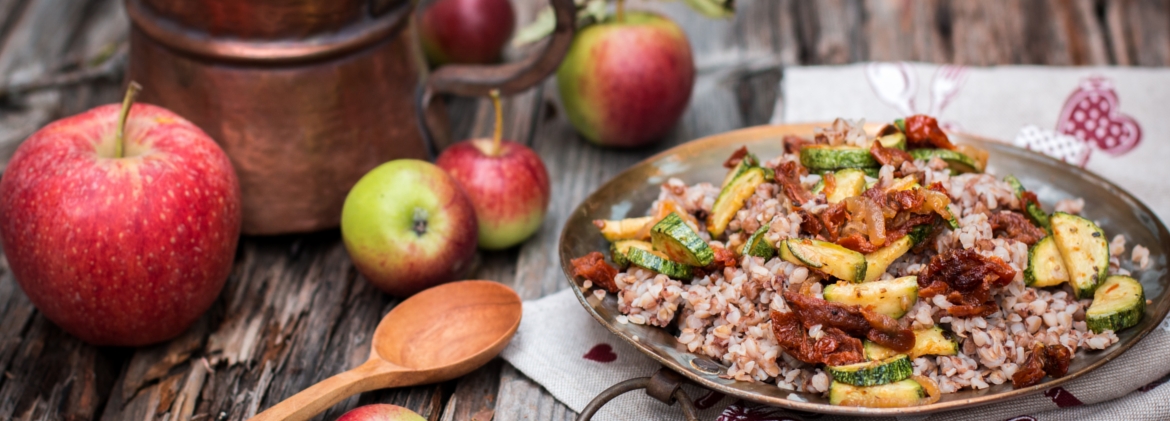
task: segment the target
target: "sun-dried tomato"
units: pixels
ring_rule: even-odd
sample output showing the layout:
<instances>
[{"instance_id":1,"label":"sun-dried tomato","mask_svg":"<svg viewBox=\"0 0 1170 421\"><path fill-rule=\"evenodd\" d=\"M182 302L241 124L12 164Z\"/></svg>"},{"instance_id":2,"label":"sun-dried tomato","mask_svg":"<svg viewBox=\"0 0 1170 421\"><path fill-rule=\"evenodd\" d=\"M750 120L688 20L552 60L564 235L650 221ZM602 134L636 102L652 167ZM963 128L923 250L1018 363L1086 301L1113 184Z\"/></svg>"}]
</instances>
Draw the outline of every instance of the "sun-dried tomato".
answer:
<instances>
[{"instance_id":1,"label":"sun-dried tomato","mask_svg":"<svg viewBox=\"0 0 1170 421\"><path fill-rule=\"evenodd\" d=\"M1014 240L1022 242L1030 246L1034 244L1047 235L1045 231L1035 226L1023 215L1019 213L1010 211L1000 211L993 214L989 220L989 222L995 234L1002 235Z\"/></svg>"},{"instance_id":2,"label":"sun-dried tomato","mask_svg":"<svg viewBox=\"0 0 1170 421\"><path fill-rule=\"evenodd\" d=\"M821 220L816 216L802 209L798 209L797 213L801 218L801 231L815 237L821 235L823 228Z\"/></svg>"},{"instance_id":3,"label":"sun-dried tomato","mask_svg":"<svg viewBox=\"0 0 1170 421\"><path fill-rule=\"evenodd\" d=\"M801 176L807 174L806 169L798 163L791 161L780 165L775 170L775 181L780 185L783 192L793 203L796 207L809 201L812 197L811 193L805 190L799 181Z\"/></svg>"},{"instance_id":4,"label":"sun-dried tomato","mask_svg":"<svg viewBox=\"0 0 1170 421\"><path fill-rule=\"evenodd\" d=\"M1043 359L1045 373L1054 378L1060 378L1067 374L1068 368L1072 358L1072 354L1069 349L1062 345L1049 345L1045 347L1044 360Z\"/></svg>"},{"instance_id":5,"label":"sun-dried tomato","mask_svg":"<svg viewBox=\"0 0 1170 421\"><path fill-rule=\"evenodd\" d=\"M845 365L865 361L861 340L852 337L838 329L830 327L822 327L823 335L818 339L814 339L809 336L798 315L794 312L782 312L772 311L770 315L772 322L773 333L778 343L788 354L801 361L811 364Z\"/></svg>"},{"instance_id":6,"label":"sun-dried tomato","mask_svg":"<svg viewBox=\"0 0 1170 421\"><path fill-rule=\"evenodd\" d=\"M1012 383L1014 388L1022 388L1031 386L1040 383L1045 375L1044 366L1045 351L1042 345L1038 344L1033 348L1033 351L1027 358L1025 362L1012 376Z\"/></svg>"},{"instance_id":7,"label":"sun-dried tomato","mask_svg":"<svg viewBox=\"0 0 1170 421\"><path fill-rule=\"evenodd\" d=\"M869 329L869 325L856 306L850 306L837 303L833 303L820 299L784 290L783 297L788 304L799 317L806 329L819 324L828 327L834 327L856 336L864 336Z\"/></svg>"},{"instance_id":8,"label":"sun-dried tomato","mask_svg":"<svg viewBox=\"0 0 1170 421\"><path fill-rule=\"evenodd\" d=\"M903 352L908 351L914 346L914 334L910 329L902 327L896 320L888 316L852 305L835 303L789 291L783 291L783 297L806 329L816 325L835 328L855 337L864 337L886 347Z\"/></svg>"},{"instance_id":9,"label":"sun-dried tomato","mask_svg":"<svg viewBox=\"0 0 1170 421\"><path fill-rule=\"evenodd\" d=\"M718 245L711 246L714 256L711 264L707 268L711 271L721 271L727 267L734 267L738 265L738 261L734 252Z\"/></svg>"},{"instance_id":10,"label":"sun-dried tomato","mask_svg":"<svg viewBox=\"0 0 1170 421\"><path fill-rule=\"evenodd\" d=\"M913 115L904 120L906 131L907 143L910 148L936 148L953 150L955 147L949 140L946 134L942 131L938 125L937 120L932 117L924 115Z\"/></svg>"},{"instance_id":11,"label":"sun-dried tomato","mask_svg":"<svg viewBox=\"0 0 1170 421\"><path fill-rule=\"evenodd\" d=\"M614 279L618 272L617 269L605 262L604 255L600 252L594 251L584 256L577 258L571 260L574 276L583 278L590 281L595 285L599 286L612 293L616 293L618 288Z\"/></svg>"},{"instance_id":12,"label":"sun-dried tomato","mask_svg":"<svg viewBox=\"0 0 1170 421\"><path fill-rule=\"evenodd\" d=\"M724 162L723 166L728 169L735 168L748 153L748 150L746 146L742 146L742 147L733 152L733 154Z\"/></svg>"},{"instance_id":13,"label":"sun-dried tomato","mask_svg":"<svg viewBox=\"0 0 1170 421\"><path fill-rule=\"evenodd\" d=\"M851 235L839 238L836 243L848 249L862 253L871 253L881 248L871 243L860 233L852 233Z\"/></svg>"},{"instance_id":14,"label":"sun-dried tomato","mask_svg":"<svg viewBox=\"0 0 1170 421\"><path fill-rule=\"evenodd\" d=\"M914 347L916 339L913 331L900 325L897 320L887 315L873 311L868 308L860 308L861 314L870 325L870 329L866 334L867 339L885 347L900 352L908 352Z\"/></svg>"},{"instance_id":15,"label":"sun-dried tomato","mask_svg":"<svg viewBox=\"0 0 1170 421\"><path fill-rule=\"evenodd\" d=\"M925 269L918 275L919 297L928 298L944 293L947 301L953 304L947 311L951 316L962 317L986 316L999 310L998 306L990 297L990 287L1003 287L1015 277L1015 271L998 257L986 257L973 250L967 249L959 249L946 251L933 257Z\"/></svg>"},{"instance_id":16,"label":"sun-dried tomato","mask_svg":"<svg viewBox=\"0 0 1170 421\"><path fill-rule=\"evenodd\" d=\"M900 169L903 163L909 161L913 161L913 157L904 150L893 148L888 148L881 146L880 142L874 141L870 149L871 156L882 165L890 165L896 170Z\"/></svg>"},{"instance_id":17,"label":"sun-dried tomato","mask_svg":"<svg viewBox=\"0 0 1170 421\"><path fill-rule=\"evenodd\" d=\"M825 172L822 176L823 184L822 193L827 197L833 194L837 187L836 178L834 173L829 172Z\"/></svg>"},{"instance_id":18,"label":"sun-dried tomato","mask_svg":"<svg viewBox=\"0 0 1170 421\"><path fill-rule=\"evenodd\" d=\"M831 241L836 241L839 235L841 226L851 219L843 202L840 202L835 204L831 204L819 214L821 222L828 234L827 238Z\"/></svg>"},{"instance_id":19,"label":"sun-dried tomato","mask_svg":"<svg viewBox=\"0 0 1170 421\"><path fill-rule=\"evenodd\" d=\"M798 136L792 135L785 135L782 141L784 146L785 152L791 154L800 152L801 148L805 145L812 143L812 142L808 140Z\"/></svg>"}]
</instances>

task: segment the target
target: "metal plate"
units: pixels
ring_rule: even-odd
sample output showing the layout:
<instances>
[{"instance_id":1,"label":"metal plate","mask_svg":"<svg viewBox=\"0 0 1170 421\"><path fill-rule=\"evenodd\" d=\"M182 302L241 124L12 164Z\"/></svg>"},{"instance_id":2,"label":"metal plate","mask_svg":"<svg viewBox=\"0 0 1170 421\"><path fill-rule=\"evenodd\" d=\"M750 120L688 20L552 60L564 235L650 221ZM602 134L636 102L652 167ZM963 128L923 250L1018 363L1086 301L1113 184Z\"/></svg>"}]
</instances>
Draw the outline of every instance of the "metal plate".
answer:
<instances>
[{"instance_id":1,"label":"metal plate","mask_svg":"<svg viewBox=\"0 0 1170 421\"><path fill-rule=\"evenodd\" d=\"M570 260L593 251L608 251L608 244L590 222L595 219L613 219L644 215L658 195L660 185L671 177L677 177L689 184L721 181L726 171L721 164L736 149L744 145L765 160L783 153L782 138L786 135L812 136L813 128L829 124L807 124L748 128L696 140L663 152L634 166L603 185L578 206L564 226L559 247L562 268L580 302L598 322L645 354L706 388L752 401L801 411L864 416L883 416L927 413L985 405L1045 390L1076 378L1121 355L1157 326L1170 310L1168 297L1167 254L1170 250L1170 234L1152 211L1118 186L1084 170L1044 156L1000 143L960 134L951 134L953 140L985 148L990 152L989 171L999 176L1013 174L1038 195L1048 209L1059 199L1081 197L1086 201L1083 215L1098 222L1110 238L1117 234L1125 234L1129 245L1140 244L1150 249L1150 267L1135 274L1152 304L1147 306L1141 324L1119 333L1120 342L1103 351L1078 351L1067 376L1022 389L1013 389L1010 382L981 390L970 390L944 395L938 403L924 406L888 409L832 406L818 394L800 394L807 402L786 399L792 392L777 388L773 384L740 382L718 378L723 367L712 359L688 352L667 330L650 326L617 323L614 318L620 314L614 295L609 293L603 301L581 292L581 280L573 279Z\"/></svg>"}]
</instances>

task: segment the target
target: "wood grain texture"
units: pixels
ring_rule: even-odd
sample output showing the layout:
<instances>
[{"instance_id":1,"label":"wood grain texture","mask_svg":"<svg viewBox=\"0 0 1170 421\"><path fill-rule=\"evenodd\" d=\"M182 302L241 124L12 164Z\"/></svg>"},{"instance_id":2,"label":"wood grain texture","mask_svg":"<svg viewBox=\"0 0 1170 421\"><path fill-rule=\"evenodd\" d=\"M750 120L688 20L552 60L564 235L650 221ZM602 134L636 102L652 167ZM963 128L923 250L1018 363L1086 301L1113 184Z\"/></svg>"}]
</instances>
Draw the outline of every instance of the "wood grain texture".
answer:
<instances>
[{"instance_id":1,"label":"wood grain texture","mask_svg":"<svg viewBox=\"0 0 1170 421\"><path fill-rule=\"evenodd\" d=\"M848 63L863 60L908 60L983 65L1008 64L1112 64L1153 66L1170 64L1170 8L1165 1L1143 0L836 0L813 2L794 0L741 0L736 18L716 21L700 17L678 2L629 0L629 7L655 10L676 20L688 33L699 71L692 100L677 129L659 144L636 150L599 149L578 136L563 115L554 81L505 100L505 137L532 146L550 170L553 195L547 219L532 239L511 250L481 253L474 277L511 285L525 300L541 297L567 287L554 254L562 225L579 202L602 183L649 155L700 136L767 122L775 112L784 65ZM203 420L243 420L319 381L366 361L375 324L399 302L378 292L353 269L336 231L300 236L243 239L231 278L212 310L179 339L139 350L90 348L65 334L39 315L15 283L0 257L0 419ZM0 83L69 68L125 38L126 24L120 0L0 0ZM333 419L357 405L389 402L409 408L432 420L571 420L575 414L509 364L498 359L465 377L441 384L373 391L346 399L315 419ZM120 98L120 81L107 80L43 92L0 103L0 168L23 138L50 120ZM455 140L483 136L491 132L491 108L483 98L447 98L446 103ZM516 0L518 22L532 19L543 0Z\"/></svg>"}]
</instances>

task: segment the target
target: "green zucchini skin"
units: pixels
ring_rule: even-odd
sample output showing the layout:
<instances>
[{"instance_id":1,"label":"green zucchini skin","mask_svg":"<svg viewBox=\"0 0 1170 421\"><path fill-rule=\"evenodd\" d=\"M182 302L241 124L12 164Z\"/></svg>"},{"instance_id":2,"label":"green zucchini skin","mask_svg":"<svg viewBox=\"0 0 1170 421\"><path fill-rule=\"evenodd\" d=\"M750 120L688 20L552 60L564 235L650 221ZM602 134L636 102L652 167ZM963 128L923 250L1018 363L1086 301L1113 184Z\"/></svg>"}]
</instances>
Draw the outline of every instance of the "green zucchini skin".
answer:
<instances>
[{"instance_id":1,"label":"green zucchini skin","mask_svg":"<svg viewBox=\"0 0 1170 421\"><path fill-rule=\"evenodd\" d=\"M753 166L738 176L722 189L714 204L706 222L708 231L712 238L720 237L724 232L736 213L745 206L745 201L753 195L757 187L767 181L774 179L774 172L770 169L766 169Z\"/></svg>"},{"instance_id":2,"label":"green zucchini skin","mask_svg":"<svg viewBox=\"0 0 1170 421\"><path fill-rule=\"evenodd\" d=\"M759 228L748 238L741 251L740 255L748 255L768 259L776 255L776 248L767 241L765 237L771 226L765 225Z\"/></svg>"},{"instance_id":3,"label":"green zucchini skin","mask_svg":"<svg viewBox=\"0 0 1170 421\"><path fill-rule=\"evenodd\" d=\"M1032 287L1046 287L1059 285L1069 281L1068 272L1063 263L1063 259L1055 242L1054 236L1048 235L1029 248L1028 267L1024 270L1025 284Z\"/></svg>"},{"instance_id":4,"label":"green zucchini skin","mask_svg":"<svg viewBox=\"0 0 1170 421\"><path fill-rule=\"evenodd\" d=\"M876 168L881 166L872 156L867 148L851 146L806 145L801 148L800 156L801 164L815 172L832 171L847 168Z\"/></svg>"},{"instance_id":5,"label":"green zucchini skin","mask_svg":"<svg viewBox=\"0 0 1170 421\"><path fill-rule=\"evenodd\" d=\"M1051 225L1049 215L1036 203L1029 201L1025 207L1025 214L1035 223L1040 227L1051 233ZM1020 181L1012 175L1008 175L1004 179L1013 189L1019 199L1024 200L1023 195L1026 190Z\"/></svg>"},{"instance_id":6,"label":"green zucchini skin","mask_svg":"<svg viewBox=\"0 0 1170 421\"><path fill-rule=\"evenodd\" d=\"M1108 244L1103 230L1090 220L1069 213L1055 212L1051 218L1054 240L1069 276L1069 281L1078 299L1093 298L1096 287L1107 277L1109 257Z\"/></svg>"},{"instance_id":7,"label":"green zucchini skin","mask_svg":"<svg viewBox=\"0 0 1170 421\"><path fill-rule=\"evenodd\" d=\"M780 258L795 264L819 269L828 274L850 282L862 282L865 278L867 267L864 255L860 253L830 242L799 238L791 238L783 241L779 246Z\"/></svg>"},{"instance_id":8,"label":"green zucchini skin","mask_svg":"<svg viewBox=\"0 0 1170 421\"><path fill-rule=\"evenodd\" d=\"M619 267L623 268L628 267L630 263L627 256L630 248L638 248L647 251L652 251L653 247L651 243L639 240L619 240L611 244L611 256L613 260Z\"/></svg>"},{"instance_id":9,"label":"green zucchini skin","mask_svg":"<svg viewBox=\"0 0 1170 421\"><path fill-rule=\"evenodd\" d=\"M693 271L692 267L681 263L671 261L663 256L658 255L654 252L632 247L627 250L626 258L631 264L660 273L674 279L685 280L689 280L693 278Z\"/></svg>"},{"instance_id":10,"label":"green zucchini skin","mask_svg":"<svg viewBox=\"0 0 1170 421\"><path fill-rule=\"evenodd\" d=\"M866 362L841 366L832 366L826 367L826 371L832 376L833 381L856 386L870 386L886 384L900 381L909 377L913 374L913 367L909 358L905 355L897 355L884 360Z\"/></svg>"},{"instance_id":11,"label":"green zucchini skin","mask_svg":"<svg viewBox=\"0 0 1170 421\"><path fill-rule=\"evenodd\" d=\"M1116 332L1137 325L1143 316L1146 304L1146 298L1141 284L1133 278L1128 276L1115 275L1109 277L1095 290L1094 300L1085 314L1087 327L1097 334L1109 330Z\"/></svg>"},{"instance_id":12,"label":"green zucchini skin","mask_svg":"<svg viewBox=\"0 0 1170 421\"><path fill-rule=\"evenodd\" d=\"M896 319L901 317L917 302L918 294L917 276L908 276L891 280L866 282L857 284L841 282L825 286L823 290L823 296L826 301L863 307L872 306L873 311L884 314Z\"/></svg>"},{"instance_id":13,"label":"green zucchini skin","mask_svg":"<svg viewBox=\"0 0 1170 421\"><path fill-rule=\"evenodd\" d=\"M909 151L910 155L916 160L924 160L929 161L934 157L938 157L947 163L955 173L983 172L984 168L973 158L967 155L957 151L944 149L914 149Z\"/></svg>"},{"instance_id":14,"label":"green zucchini skin","mask_svg":"<svg viewBox=\"0 0 1170 421\"><path fill-rule=\"evenodd\" d=\"M710 264L714 258L714 252L707 243L693 230L687 225L677 213L672 212L665 217L651 228L651 240L655 249L660 251L670 259L691 266L703 267Z\"/></svg>"},{"instance_id":15,"label":"green zucchini skin","mask_svg":"<svg viewBox=\"0 0 1170 421\"><path fill-rule=\"evenodd\" d=\"M930 328L914 330L915 338L915 344L912 350L908 353L908 357L912 360L925 355L936 355L949 356L956 355L959 350L958 342L948 337L941 327L935 326ZM868 340L865 340L863 345L866 358L872 361L888 359L900 353Z\"/></svg>"},{"instance_id":16,"label":"green zucchini skin","mask_svg":"<svg viewBox=\"0 0 1170 421\"><path fill-rule=\"evenodd\" d=\"M897 408L918 406L927 395L925 389L918 383L911 379L905 379L900 381L882 385L863 387L859 387L835 381L830 384L829 399L831 405L844 406L883 408Z\"/></svg>"}]
</instances>

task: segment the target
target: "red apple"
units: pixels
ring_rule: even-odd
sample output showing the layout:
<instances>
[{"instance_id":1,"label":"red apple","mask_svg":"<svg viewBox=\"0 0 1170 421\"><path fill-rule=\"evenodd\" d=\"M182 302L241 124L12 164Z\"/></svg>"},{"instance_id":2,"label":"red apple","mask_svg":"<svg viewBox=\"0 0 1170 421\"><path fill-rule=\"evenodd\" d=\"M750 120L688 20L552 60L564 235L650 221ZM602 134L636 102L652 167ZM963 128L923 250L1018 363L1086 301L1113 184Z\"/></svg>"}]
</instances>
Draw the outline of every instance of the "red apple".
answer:
<instances>
[{"instance_id":1,"label":"red apple","mask_svg":"<svg viewBox=\"0 0 1170 421\"><path fill-rule=\"evenodd\" d=\"M341 229L344 243L357 269L378 288L394 296L405 297L435 285L456 280L465 275L474 262L477 226L473 205L456 181L435 165L418 160L400 159L383 164L369 172L358 181L346 197L341 215Z\"/></svg>"},{"instance_id":2,"label":"red apple","mask_svg":"<svg viewBox=\"0 0 1170 421\"><path fill-rule=\"evenodd\" d=\"M421 41L429 62L435 66L450 63L473 64L483 64L498 61L504 47L511 37L515 28L515 17L513 8L508 0L437 0L424 11L419 23L419 32Z\"/></svg>"},{"instance_id":3,"label":"red apple","mask_svg":"<svg viewBox=\"0 0 1170 421\"><path fill-rule=\"evenodd\" d=\"M122 138L119 121L120 106L112 103L52 123L30 136L15 153L0 182L0 239L17 282L45 317L86 342L97 345L137 346L160 342L181 334L214 302L231 270L241 226L240 192L237 177L226 154L200 129L167 109L145 104L132 105Z\"/></svg>"},{"instance_id":4,"label":"red apple","mask_svg":"<svg viewBox=\"0 0 1170 421\"><path fill-rule=\"evenodd\" d=\"M556 75L560 96L569 120L582 135L599 146L636 147L645 145L667 134L677 122L689 102L695 78L695 68L689 43L682 29L668 18L645 12L627 12L622 19L611 17L602 22L585 27L578 32Z\"/></svg>"},{"instance_id":5,"label":"red apple","mask_svg":"<svg viewBox=\"0 0 1170 421\"><path fill-rule=\"evenodd\" d=\"M335 421L424 421L427 420L420 415L408 409L399 406L386 404L372 404L355 408L347 412Z\"/></svg>"},{"instance_id":6,"label":"red apple","mask_svg":"<svg viewBox=\"0 0 1170 421\"><path fill-rule=\"evenodd\" d=\"M490 139L477 139L458 143L449 147L437 159L436 164L457 180L469 196L474 205L479 228L478 243L481 248L492 250L504 249L518 244L530 236L540 227L548 207L550 196L550 186L548 173L540 158L534 151L519 143L502 141L497 145Z\"/></svg>"}]
</instances>

